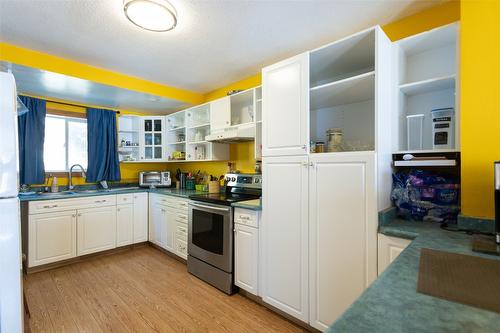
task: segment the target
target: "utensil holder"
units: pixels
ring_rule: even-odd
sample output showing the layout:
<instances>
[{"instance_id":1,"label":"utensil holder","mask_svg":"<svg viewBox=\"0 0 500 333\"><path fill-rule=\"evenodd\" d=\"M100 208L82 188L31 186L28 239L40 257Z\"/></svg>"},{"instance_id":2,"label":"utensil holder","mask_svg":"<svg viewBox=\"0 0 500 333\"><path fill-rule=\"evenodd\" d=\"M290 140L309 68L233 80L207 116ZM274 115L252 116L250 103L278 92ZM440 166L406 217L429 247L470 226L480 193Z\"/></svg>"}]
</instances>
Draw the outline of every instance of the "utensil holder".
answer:
<instances>
[{"instance_id":1,"label":"utensil holder","mask_svg":"<svg viewBox=\"0 0 500 333\"><path fill-rule=\"evenodd\" d=\"M219 181L209 181L208 184L208 193L219 193L220 191L220 186Z\"/></svg>"}]
</instances>

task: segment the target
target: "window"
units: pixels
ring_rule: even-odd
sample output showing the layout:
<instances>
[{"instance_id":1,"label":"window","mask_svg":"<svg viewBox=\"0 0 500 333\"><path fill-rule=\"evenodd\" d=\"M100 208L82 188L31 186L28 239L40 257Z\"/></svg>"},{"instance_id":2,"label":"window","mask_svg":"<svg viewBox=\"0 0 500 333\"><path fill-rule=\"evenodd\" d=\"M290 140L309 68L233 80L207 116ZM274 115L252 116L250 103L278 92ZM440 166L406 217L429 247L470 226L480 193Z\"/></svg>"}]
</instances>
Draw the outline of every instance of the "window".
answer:
<instances>
[{"instance_id":1,"label":"window","mask_svg":"<svg viewBox=\"0 0 500 333\"><path fill-rule=\"evenodd\" d=\"M77 118L52 115L46 115L45 129L44 158L45 169L47 172L54 171L68 171L71 166L75 164L81 164L86 170L87 166L87 124L86 119Z\"/></svg>"}]
</instances>

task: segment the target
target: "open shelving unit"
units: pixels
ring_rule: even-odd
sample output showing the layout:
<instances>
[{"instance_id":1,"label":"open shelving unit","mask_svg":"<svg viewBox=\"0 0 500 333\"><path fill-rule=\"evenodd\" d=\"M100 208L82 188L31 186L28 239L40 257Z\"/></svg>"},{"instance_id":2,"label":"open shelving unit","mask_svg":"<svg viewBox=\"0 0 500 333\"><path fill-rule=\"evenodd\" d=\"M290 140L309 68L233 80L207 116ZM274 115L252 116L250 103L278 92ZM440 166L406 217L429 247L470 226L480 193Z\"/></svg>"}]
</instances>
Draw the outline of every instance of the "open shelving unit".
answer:
<instances>
[{"instance_id":1,"label":"open shelving unit","mask_svg":"<svg viewBox=\"0 0 500 333\"><path fill-rule=\"evenodd\" d=\"M132 116L124 115L119 118L118 135L118 152L120 161L139 161L140 157L140 132L142 123L140 117L136 116Z\"/></svg>"},{"instance_id":2,"label":"open shelving unit","mask_svg":"<svg viewBox=\"0 0 500 333\"><path fill-rule=\"evenodd\" d=\"M370 151L375 149L375 82L376 78L375 59L376 29L369 29L353 36L333 43L312 51L310 55L310 137L312 146L317 142L325 142L325 152L327 152L327 129L336 128L342 130L343 140L342 151Z\"/></svg>"},{"instance_id":3,"label":"open shelving unit","mask_svg":"<svg viewBox=\"0 0 500 333\"><path fill-rule=\"evenodd\" d=\"M451 139L449 151L457 150L459 146L459 103L459 92L457 88L458 74L458 58L457 45L458 23L453 23L448 25L406 38L395 44L395 59L397 59L395 82L396 87L397 119L394 151L405 151L420 152L433 150L433 125L431 111L436 109L453 108L454 112L453 135ZM421 124L411 125L407 124L407 116L418 116ZM417 143L416 146L409 147L409 142ZM408 128L413 126L413 130L409 132Z\"/></svg>"}]
</instances>

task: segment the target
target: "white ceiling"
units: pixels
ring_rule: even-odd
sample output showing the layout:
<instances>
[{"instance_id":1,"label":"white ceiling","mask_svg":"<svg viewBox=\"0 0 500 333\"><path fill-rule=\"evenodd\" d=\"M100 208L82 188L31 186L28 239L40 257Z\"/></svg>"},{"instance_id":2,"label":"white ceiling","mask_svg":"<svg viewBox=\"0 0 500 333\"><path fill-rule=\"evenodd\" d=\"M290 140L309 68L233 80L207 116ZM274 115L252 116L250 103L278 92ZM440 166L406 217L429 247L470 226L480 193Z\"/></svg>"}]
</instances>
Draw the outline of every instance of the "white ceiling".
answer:
<instances>
[{"instance_id":1,"label":"white ceiling","mask_svg":"<svg viewBox=\"0 0 500 333\"><path fill-rule=\"evenodd\" d=\"M168 85L204 93L258 73L262 67L287 57L318 46L377 24L385 24L442 2L442 0L313 0L306 1L250 0L171 0L178 12L178 26L171 32L159 33L147 32L131 24L124 16L122 8L123 0L0 0L0 40L5 42L74 60L84 63Z\"/></svg>"}]
</instances>

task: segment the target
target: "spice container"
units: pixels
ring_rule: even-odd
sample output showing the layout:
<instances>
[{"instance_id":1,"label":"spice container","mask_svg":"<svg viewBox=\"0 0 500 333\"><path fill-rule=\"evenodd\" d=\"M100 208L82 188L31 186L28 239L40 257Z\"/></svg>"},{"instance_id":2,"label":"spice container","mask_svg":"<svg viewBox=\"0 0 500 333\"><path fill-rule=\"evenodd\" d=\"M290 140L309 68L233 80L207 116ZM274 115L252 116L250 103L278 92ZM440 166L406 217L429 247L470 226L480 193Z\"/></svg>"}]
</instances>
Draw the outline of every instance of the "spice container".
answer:
<instances>
[{"instance_id":1,"label":"spice container","mask_svg":"<svg viewBox=\"0 0 500 333\"><path fill-rule=\"evenodd\" d=\"M324 142L319 141L317 142L316 143L315 148L315 152L318 153L323 153L325 152L324 143Z\"/></svg>"},{"instance_id":2,"label":"spice container","mask_svg":"<svg viewBox=\"0 0 500 333\"><path fill-rule=\"evenodd\" d=\"M335 152L342 151L343 138L343 134L342 129L338 128L331 128L326 132L327 140L327 151L330 152Z\"/></svg>"}]
</instances>

